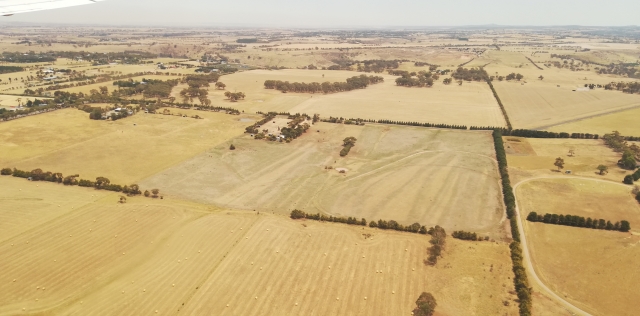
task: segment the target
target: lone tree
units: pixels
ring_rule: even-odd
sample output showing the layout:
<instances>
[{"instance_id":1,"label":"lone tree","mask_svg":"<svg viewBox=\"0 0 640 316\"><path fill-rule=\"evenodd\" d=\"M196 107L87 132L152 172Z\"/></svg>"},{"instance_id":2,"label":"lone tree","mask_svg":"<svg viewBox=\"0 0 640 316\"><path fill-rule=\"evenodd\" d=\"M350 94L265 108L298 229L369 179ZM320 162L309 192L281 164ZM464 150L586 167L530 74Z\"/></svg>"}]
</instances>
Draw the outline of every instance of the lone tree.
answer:
<instances>
[{"instance_id":1,"label":"lone tree","mask_svg":"<svg viewBox=\"0 0 640 316\"><path fill-rule=\"evenodd\" d=\"M153 195L154 198L158 198L157 197L159 193L159 189L152 189L152 191L151 191Z\"/></svg>"},{"instance_id":2,"label":"lone tree","mask_svg":"<svg viewBox=\"0 0 640 316\"><path fill-rule=\"evenodd\" d=\"M600 165L596 168L599 170L599 174L601 175L605 175L603 174L608 173L608 167L604 165Z\"/></svg>"},{"instance_id":3,"label":"lone tree","mask_svg":"<svg viewBox=\"0 0 640 316\"><path fill-rule=\"evenodd\" d=\"M127 198L124 196L120 196L119 203L122 203L123 204L127 202Z\"/></svg>"},{"instance_id":4,"label":"lone tree","mask_svg":"<svg viewBox=\"0 0 640 316\"><path fill-rule=\"evenodd\" d=\"M554 165L555 166L558 168L558 171L562 171L560 170L564 169L564 160L562 158L558 157L555 162Z\"/></svg>"},{"instance_id":5,"label":"lone tree","mask_svg":"<svg viewBox=\"0 0 640 316\"><path fill-rule=\"evenodd\" d=\"M570 157L574 157L575 154L575 150L571 149L570 149L568 153L568 154Z\"/></svg>"},{"instance_id":6,"label":"lone tree","mask_svg":"<svg viewBox=\"0 0 640 316\"><path fill-rule=\"evenodd\" d=\"M231 144L229 149L231 150L235 150L237 148L232 144Z\"/></svg>"},{"instance_id":7,"label":"lone tree","mask_svg":"<svg viewBox=\"0 0 640 316\"><path fill-rule=\"evenodd\" d=\"M217 82L215 85L216 88L220 90L224 90L226 87L226 85L225 84L221 82Z\"/></svg>"},{"instance_id":8,"label":"lone tree","mask_svg":"<svg viewBox=\"0 0 640 316\"><path fill-rule=\"evenodd\" d=\"M144 195L145 197L149 197L150 196L150 192L147 190L145 190Z\"/></svg>"},{"instance_id":9,"label":"lone tree","mask_svg":"<svg viewBox=\"0 0 640 316\"><path fill-rule=\"evenodd\" d=\"M437 304L435 299L431 293L423 292L420 296L416 302L416 307L413 311L413 316L432 316L435 311Z\"/></svg>"},{"instance_id":10,"label":"lone tree","mask_svg":"<svg viewBox=\"0 0 640 316\"><path fill-rule=\"evenodd\" d=\"M538 79L543 80L544 78L541 74L538 78Z\"/></svg>"},{"instance_id":11,"label":"lone tree","mask_svg":"<svg viewBox=\"0 0 640 316\"><path fill-rule=\"evenodd\" d=\"M343 140L343 146L354 146L357 140L355 137L348 137Z\"/></svg>"}]
</instances>

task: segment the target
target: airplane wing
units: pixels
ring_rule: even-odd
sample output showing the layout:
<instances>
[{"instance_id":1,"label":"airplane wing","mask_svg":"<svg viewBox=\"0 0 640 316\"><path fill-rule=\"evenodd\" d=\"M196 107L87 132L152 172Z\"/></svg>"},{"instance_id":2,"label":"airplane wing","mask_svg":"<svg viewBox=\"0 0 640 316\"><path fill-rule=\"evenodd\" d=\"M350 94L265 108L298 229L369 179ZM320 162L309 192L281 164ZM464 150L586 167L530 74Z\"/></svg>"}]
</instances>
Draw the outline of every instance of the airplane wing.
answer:
<instances>
[{"instance_id":1,"label":"airplane wing","mask_svg":"<svg viewBox=\"0 0 640 316\"><path fill-rule=\"evenodd\" d=\"M37 11L54 9L95 3L103 0L0 0L0 15L7 16L19 13L23 13Z\"/></svg>"}]
</instances>

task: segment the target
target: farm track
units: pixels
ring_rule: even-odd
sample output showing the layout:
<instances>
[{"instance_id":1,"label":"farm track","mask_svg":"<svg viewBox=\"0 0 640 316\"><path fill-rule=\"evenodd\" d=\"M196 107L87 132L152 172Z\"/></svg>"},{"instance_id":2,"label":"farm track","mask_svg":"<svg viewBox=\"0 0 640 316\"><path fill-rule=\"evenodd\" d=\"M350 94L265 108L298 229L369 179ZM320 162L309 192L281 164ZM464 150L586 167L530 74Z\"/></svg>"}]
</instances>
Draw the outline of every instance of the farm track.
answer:
<instances>
[{"instance_id":1,"label":"farm track","mask_svg":"<svg viewBox=\"0 0 640 316\"><path fill-rule=\"evenodd\" d=\"M591 314L581 309L564 299L549 288L544 283L539 277L536 272L534 266L527 242L527 238L524 229L522 215L520 211L519 204L517 201L517 189L523 184L533 181L547 179L575 179L600 182L601 183L605 183L628 187L627 185L609 180L596 179L576 176L543 176L539 177L523 180L514 185L513 190L516 200L516 214L518 219L519 231L522 241L523 252L526 266L536 283L544 290L555 300L562 305L573 314L588 316L592 316Z\"/></svg>"}]
</instances>

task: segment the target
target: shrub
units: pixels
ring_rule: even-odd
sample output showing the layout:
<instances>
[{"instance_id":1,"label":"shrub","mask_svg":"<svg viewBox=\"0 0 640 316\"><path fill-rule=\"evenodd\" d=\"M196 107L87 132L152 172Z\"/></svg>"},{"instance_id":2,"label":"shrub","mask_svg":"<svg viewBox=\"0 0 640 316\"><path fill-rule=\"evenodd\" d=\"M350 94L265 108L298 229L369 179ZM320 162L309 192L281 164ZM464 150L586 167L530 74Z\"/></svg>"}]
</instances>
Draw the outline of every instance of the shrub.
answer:
<instances>
[{"instance_id":1,"label":"shrub","mask_svg":"<svg viewBox=\"0 0 640 316\"><path fill-rule=\"evenodd\" d=\"M425 292L423 292L417 300L416 303L416 308L414 309L412 314L415 316L431 316L434 312L437 305L436 301L432 294Z\"/></svg>"},{"instance_id":2,"label":"shrub","mask_svg":"<svg viewBox=\"0 0 640 316\"><path fill-rule=\"evenodd\" d=\"M299 210L296 209L292 211L290 216L292 219L296 219L305 218L306 216L307 215L303 212Z\"/></svg>"},{"instance_id":3,"label":"shrub","mask_svg":"<svg viewBox=\"0 0 640 316\"><path fill-rule=\"evenodd\" d=\"M634 183L634 177L632 175L628 175L624 177L623 183L631 185Z\"/></svg>"},{"instance_id":4,"label":"shrub","mask_svg":"<svg viewBox=\"0 0 640 316\"><path fill-rule=\"evenodd\" d=\"M452 237L455 238L463 240L472 240L470 241L482 240L482 237L477 237L479 236L475 233L462 231L455 231L452 233Z\"/></svg>"},{"instance_id":5,"label":"shrub","mask_svg":"<svg viewBox=\"0 0 640 316\"><path fill-rule=\"evenodd\" d=\"M13 171L9 168L2 168L4 169L0 170L0 175L12 175Z\"/></svg>"},{"instance_id":6,"label":"shrub","mask_svg":"<svg viewBox=\"0 0 640 316\"><path fill-rule=\"evenodd\" d=\"M231 144L229 149L231 150L235 150L237 148L232 144Z\"/></svg>"}]
</instances>

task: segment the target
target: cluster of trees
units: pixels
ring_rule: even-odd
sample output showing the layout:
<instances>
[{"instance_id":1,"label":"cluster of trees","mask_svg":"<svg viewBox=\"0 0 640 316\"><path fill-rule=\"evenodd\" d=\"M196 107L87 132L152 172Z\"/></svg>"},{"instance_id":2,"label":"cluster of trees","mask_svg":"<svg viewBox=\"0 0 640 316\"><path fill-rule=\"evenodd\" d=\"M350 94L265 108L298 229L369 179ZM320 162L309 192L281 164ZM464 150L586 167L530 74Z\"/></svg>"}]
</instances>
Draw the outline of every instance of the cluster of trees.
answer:
<instances>
[{"instance_id":1,"label":"cluster of trees","mask_svg":"<svg viewBox=\"0 0 640 316\"><path fill-rule=\"evenodd\" d=\"M490 88L492 92L494 97L499 105L500 108L508 128L508 130L512 130L512 126L506 110L499 97L491 81L492 80L486 80L486 81Z\"/></svg>"},{"instance_id":2,"label":"cluster of trees","mask_svg":"<svg viewBox=\"0 0 640 316\"><path fill-rule=\"evenodd\" d=\"M355 144L357 140L355 137L348 137L343 140L343 148L340 152L340 156L343 157L347 155L350 151L350 150Z\"/></svg>"},{"instance_id":3,"label":"cluster of trees","mask_svg":"<svg viewBox=\"0 0 640 316\"><path fill-rule=\"evenodd\" d=\"M9 73L25 71L23 67L13 66L0 66L0 74L4 74Z\"/></svg>"},{"instance_id":4,"label":"cluster of trees","mask_svg":"<svg viewBox=\"0 0 640 316\"><path fill-rule=\"evenodd\" d=\"M502 138L502 131L498 129L493 131L494 144L499 167L499 171L501 176L503 197L506 208L507 218L510 220L511 232L513 240L510 245L510 249L514 275L514 283L519 302L519 309L520 315L531 315L532 300L531 293L531 289L529 285L527 275L523 263L523 259L522 250L520 244L520 237L515 210L516 209L515 198L510 182L506 154Z\"/></svg>"},{"instance_id":5,"label":"cluster of trees","mask_svg":"<svg viewBox=\"0 0 640 316\"><path fill-rule=\"evenodd\" d=\"M302 124L304 121L311 119L308 115L304 114L289 115L290 122L288 122L288 127L285 127L280 130L281 134L286 137L284 141L288 143L297 138L307 131L310 127L310 125L306 123Z\"/></svg>"},{"instance_id":6,"label":"cluster of trees","mask_svg":"<svg viewBox=\"0 0 640 316\"><path fill-rule=\"evenodd\" d=\"M32 63L51 62L57 60L56 56L53 52L43 53L38 53L31 51L25 54L21 52L3 52L0 58L0 61L10 62L17 63Z\"/></svg>"},{"instance_id":7,"label":"cluster of trees","mask_svg":"<svg viewBox=\"0 0 640 316\"><path fill-rule=\"evenodd\" d=\"M519 73L512 73L508 75L504 78L508 81L513 80L521 81L520 80L524 78L524 76ZM500 78L502 77L498 77L498 80L503 81Z\"/></svg>"},{"instance_id":8,"label":"cluster of trees","mask_svg":"<svg viewBox=\"0 0 640 316\"><path fill-rule=\"evenodd\" d=\"M473 232L459 231L455 231L452 233L452 237L457 239L475 241L489 240L488 236L483 237L478 235L478 234Z\"/></svg>"},{"instance_id":9,"label":"cluster of trees","mask_svg":"<svg viewBox=\"0 0 640 316\"><path fill-rule=\"evenodd\" d=\"M118 192L122 192L129 195L138 195L142 194L138 185L136 184L120 186L116 184L112 184L108 178L102 177L97 177L95 181L80 179L78 179L79 175L72 175L65 177L63 177L62 173L46 172L41 169L35 169L31 171L25 171L17 169L3 168L0 172L1 175L10 176L28 179L32 181L42 181L58 183L70 186L92 187L99 190L105 190ZM155 192L158 189L154 189Z\"/></svg>"},{"instance_id":10,"label":"cluster of trees","mask_svg":"<svg viewBox=\"0 0 640 316\"><path fill-rule=\"evenodd\" d=\"M612 74L621 76L625 76L631 78L640 78L640 73L637 68L638 64L636 63L622 63L620 64L611 64L601 68L597 67L597 72L601 74Z\"/></svg>"},{"instance_id":11,"label":"cluster of trees","mask_svg":"<svg viewBox=\"0 0 640 316\"><path fill-rule=\"evenodd\" d=\"M625 93L634 94L640 94L640 83L638 82L619 82L617 83L611 83L604 86L605 91L606 90L614 90L621 91Z\"/></svg>"},{"instance_id":12,"label":"cluster of trees","mask_svg":"<svg viewBox=\"0 0 640 316\"><path fill-rule=\"evenodd\" d=\"M602 137L606 145L614 150L614 151L623 153L622 158L618 161L618 165L623 168L629 170L635 170L638 165L637 161L640 160L640 147L635 144L630 145L626 142L628 138L623 136L617 131L613 131L612 133L606 134Z\"/></svg>"},{"instance_id":13,"label":"cluster of trees","mask_svg":"<svg viewBox=\"0 0 640 316\"><path fill-rule=\"evenodd\" d=\"M434 80L439 80L439 75L430 73L432 72L421 71L417 73L413 72L409 73L410 72L403 71L400 78L395 79L396 85L400 86L413 87L429 87L433 86Z\"/></svg>"},{"instance_id":14,"label":"cluster of trees","mask_svg":"<svg viewBox=\"0 0 640 316\"><path fill-rule=\"evenodd\" d=\"M113 85L119 88L117 92L118 96L130 96L140 94L142 93L146 98L165 98L169 97L173 88L179 83L179 79L167 80L167 81L147 79L143 78L141 82L135 81L131 79L125 80L114 81ZM108 94L109 91L101 90L101 94Z\"/></svg>"},{"instance_id":15,"label":"cluster of trees","mask_svg":"<svg viewBox=\"0 0 640 316\"><path fill-rule=\"evenodd\" d=\"M640 180L640 168L633 173L633 174L625 176L623 183L632 185L634 182Z\"/></svg>"},{"instance_id":16,"label":"cluster of trees","mask_svg":"<svg viewBox=\"0 0 640 316\"><path fill-rule=\"evenodd\" d=\"M428 249L428 257L426 261L427 265L435 265L439 257L441 257L442 251L444 249L446 241L446 234L445 230L441 227L436 225L435 227L429 229L428 234L432 235L430 241L431 245Z\"/></svg>"},{"instance_id":17,"label":"cluster of trees","mask_svg":"<svg viewBox=\"0 0 640 316\"><path fill-rule=\"evenodd\" d=\"M414 316L431 316L434 314L437 304L435 299L431 293L423 292L419 297L416 302L416 307L411 314Z\"/></svg>"},{"instance_id":18,"label":"cluster of trees","mask_svg":"<svg viewBox=\"0 0 640 316\"><path fill-rule=\"evenodd\" d=\"M369 85L383 82L384 78L377 76L373 76L359 75L361 76L356 76L346 79L346 82L333 82L335 83L328 82L320 83L316 82L308 83L303 83L295 82L291 83L287 81L271 80L266 80L263 86L267 89L274 89L285 93L289 92L306 93L325 93L325 94L338 92L349 91L357 89L364 89Z\"/></svg>"},{"instance_id":19,"label":"cluster of trees","mask_svg":"<svg viewBox=\"0 0 640 316\"><path fill-rule=\"evenodd\" d=\"M247 96L242 92L234 92L226 91L224 94L226 98L230 100L232 102L237 102L237 101L245 98Z\"/></svg>"},{"instance_id":20,"label":"cluster of trees","mask_svg":"<svg viewBox=\"0 0 640 316\"><path fill-rule=\"evenodd\" d=\"M400 60L365 60L357 63L357 71L364 72L368 72L381 73L389 69L397 69L402 61Z\"/></svg>"},{"instance_id":21,"label":"cluster of trees","mask_svg":"<svg viewBox=\"0 0 640 316\"><path fill-rule=\"evenodd\" d=\"M450 75L454 78L458 80L473 81L485 81L489 80L489 76L486 71L482 68L470 68L470 69L459 67Z\"/></svg>"},{"instance_id":22,"label":"cluster of trees","mask_svg":"<svg viewBox=\"0 0 640 316\"><path fill-rule=\"evenodd\" d=\"M600 219L585 218L581 216L552 214L546 213L545 215L537 214L537 212L530 212L527 218L528 221L535 222L539 222L558 225L580 227L604 230L614 230L623 232L627 232L631 229L629 221L624 220L614 223Z\"/></svg>"}]
</instances>

